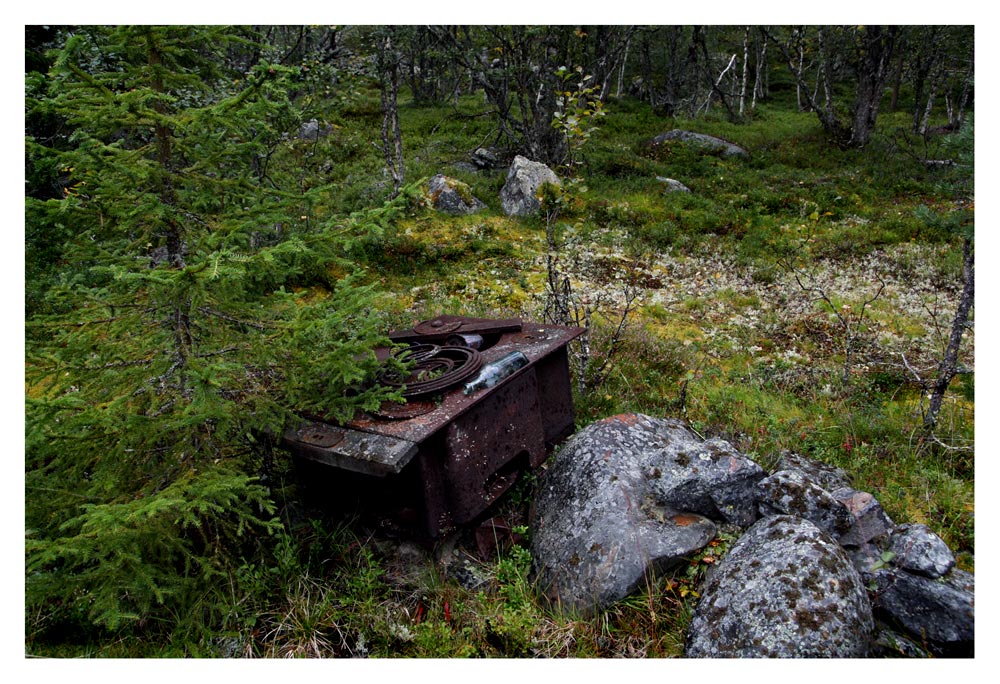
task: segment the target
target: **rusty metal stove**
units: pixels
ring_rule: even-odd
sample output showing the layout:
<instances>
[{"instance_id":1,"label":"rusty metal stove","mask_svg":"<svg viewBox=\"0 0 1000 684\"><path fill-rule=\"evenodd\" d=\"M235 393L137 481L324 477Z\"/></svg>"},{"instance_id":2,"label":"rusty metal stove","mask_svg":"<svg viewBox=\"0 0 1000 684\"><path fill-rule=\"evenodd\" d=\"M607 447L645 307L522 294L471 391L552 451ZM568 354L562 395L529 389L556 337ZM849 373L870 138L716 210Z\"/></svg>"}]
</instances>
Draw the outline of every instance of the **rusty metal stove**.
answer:
<instances>
[{"instance_id":1,"label":"rusty metal stove","mask_svg":"<svg viewBox=\"0 0 1000 684\"><path fill-rule=\"evenodd\" d=\"M416 525L432 537L476 520L513 485L519 475L540 465L552 447L574 431L574 417L566 345L584 331L579 328L536 324L517 320L497 320L441 315L407 330L390 334L390 339L420 352L432 344L449 369L454 365L462 380L450 385L447 378L430 381L430 391L410 396L405 404L384 405L376 413L360 415L340 426L312 419L285 434L285 444L299 459L315 467L349 476L350 486L368 488L369 496L408 499L420 518ZM463 382L476 376L476 372L514 351L523 353L529 363L493 386L464 395ZM457 343L470 345L465 353ZM384 359L390 350L379 350Z\"/></svg>"}]
</instances>

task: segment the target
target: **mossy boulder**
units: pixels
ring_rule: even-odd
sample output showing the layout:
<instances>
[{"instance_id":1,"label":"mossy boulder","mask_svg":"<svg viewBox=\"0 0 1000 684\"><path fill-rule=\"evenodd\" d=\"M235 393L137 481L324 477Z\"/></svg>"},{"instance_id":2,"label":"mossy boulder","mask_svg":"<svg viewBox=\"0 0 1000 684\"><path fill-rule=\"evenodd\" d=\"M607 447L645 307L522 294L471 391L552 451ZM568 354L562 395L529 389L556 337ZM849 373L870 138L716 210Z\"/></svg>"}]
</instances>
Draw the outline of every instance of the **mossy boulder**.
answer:
<instances>
[{"instance_id":1,"label":"mossy boulder","mask_svg":"<svg viewBox=\"0 0 1000 684\"><path fill-rule=\"evenodd\" d=\"M725 157L747 158L748 154L745 149L729 141L709 135L679 129L675 129L654 137L650 145L655 147L674 142L689 145L710 154L715 154Z\"/></svg>"},{"instance_id":2,"label":"mossy boulder","mask_svg":"<svg viewBox=\"0 0 1000 684\"><path fill-rule=\"evenodd\" d=\"M455 215L462 215L474 213L485 208L485 204L473 195L468 185L456 179L448 177L442 174L438 174L431 178L428 183L427 193L432 205L435 209L444 213Z\"/></svg>"}]
</instances>

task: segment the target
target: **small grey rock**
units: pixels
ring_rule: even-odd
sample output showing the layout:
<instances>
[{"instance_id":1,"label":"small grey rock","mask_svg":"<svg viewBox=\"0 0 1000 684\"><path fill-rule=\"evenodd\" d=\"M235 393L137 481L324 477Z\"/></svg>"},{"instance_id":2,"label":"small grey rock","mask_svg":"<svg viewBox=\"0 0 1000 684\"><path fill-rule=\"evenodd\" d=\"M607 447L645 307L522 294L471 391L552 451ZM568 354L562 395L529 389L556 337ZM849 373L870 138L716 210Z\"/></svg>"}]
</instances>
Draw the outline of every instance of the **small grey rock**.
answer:
<instances>
[{"instance_id":1,"label":"small grey rock","mask_svg":"<svg viewBox=\"0 0 1000 684\"><path fill-rule=\"evenodd\" d=\"M479 147L471 155L471 162L479 169L490 169L494 168L500 163L497 154L491 149Z\"/></svg>"},{"instance_id":2,"label":"small grey rock","mask_svg":"<svg viewBox=\"0 0 1000 684\"><path fill-rule=\"evenodd\" d=\"M483 209L487 206L472 194L468 185L458 180L439 174L429 180L427 193L432 204L437 210L447 214L458 215L471 214Z\"/></svg>"},{"instance_id":3,"label":"small grey rock","mask_svg":"<svg viewBox=\"0 0 1000 684\"><path fill-rule=\"evenodd\" d=\"M847 508L824 489L814 483L801 473L792 469L777 472L757 483L758 497L762 514L767 513L794 515L811 521L828 534L835 538L847 531L852 523L852 518Z\"/></svg>"},{"instance_id":4,"label":"small grey rock","mask_svg":"<svg viewBox=\"0 0 1000 684\"><path fill-rule=\"evenodd\" d=\"M904 524L896 528L891 537L889 549L894 553L893 563L907 571L933 579L942 577L954 567L956 561L952 552L945 542L925 525L919 524Z\"/></svg>"},{"instance_id":5,"label":"small grey rock","mask_svg":"<svg viewBox=\"0 0 1000 684\"><path fill-rule=\"evenodd\" d=\"M851 515L852 522L849 528L839 536L838 541L845 546L860 546L877 538L884 537L891 533L894 527L894 523L885 512L875 497L869 493L857 491L851 488L843 487L830 492L834 498L845 506Z\"/></svg>"},{"instance_id":6,"label":"small grey rock","mask_svg":"<svg viewBox=\"0 0 1000 684\"><path fill-rule=\"evenodd\" d=\"M330 125L321 125L319 121L315 119L311 119L300 126L298 134L299 139L307 141L315 141L322 137L328 136L332 129Z\"/></svg>"},{"instance_id":7,"label":"small grey rock","mask_svg":"<svg viewBox=\"0 0 1000 684\"><path fill-rule=\"evenodd\" d=\"M666 186L666 192L678 192L691 193L690 189L681 182L674 179L658 176L655 179Z\"/></svg>"}]
</instances>

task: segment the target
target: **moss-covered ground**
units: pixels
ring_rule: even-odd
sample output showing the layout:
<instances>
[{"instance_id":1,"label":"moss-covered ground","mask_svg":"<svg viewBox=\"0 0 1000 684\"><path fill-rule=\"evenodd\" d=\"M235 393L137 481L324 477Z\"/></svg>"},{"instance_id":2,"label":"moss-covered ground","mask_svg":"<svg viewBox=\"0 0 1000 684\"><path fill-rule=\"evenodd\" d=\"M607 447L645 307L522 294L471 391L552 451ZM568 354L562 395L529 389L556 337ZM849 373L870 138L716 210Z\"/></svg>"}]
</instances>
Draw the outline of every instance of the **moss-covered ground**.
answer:
<instances>
[{"instance_id":1,"label":"moss-covered ground","mask_svg":"<svg viewBox=\"0 0 1000 684\"><path fill-rule=\"evenodd\" d=\"M909 114L884 112L874 141L864 150L841 150L828 143L815 116L771 104L760 106L746 123L734 124L712 115L695 121L658 118L643 103L614 99L584 152L569 204L556 221L563 270L594 307L593 352L600 358L624 304L626 285L638 288L638 298L603 383L576 394L577 427L612 414L632 411L684 419L703 436L721 436L768 468L786 448L846 469L858 489L873 492L894 520L927 523L959 554L959 566L974 571L974 375L961 375L948 392L934 443L920 429L925 400L904 362L930 376L942 353L962 285L960 242L915 217L917 206L948 212L959 201L959 172L922 165L901 134ZM677 572L651 580L647 589L589 620L558 614L535 601L528 579L528 552L515 544L493 560L477 562L484 581L478 589L464 588L427 557L400 570L394 551L360 523L287 514L287 532L274 557L248 567L214 598L228 608L225 633L188 634L173 644L105 643L85 652L90 655L406 656L415 657L496 656L680 656L700 574L732 541L722 537ZM443 173L464 182L488 209L458 218L418 206L357 247L352 259L384 291L383 305L394 324L407 325L440 313L540 319L545 306L547 228L541 218L509 218L499 208L505 169L474 172L460 165L475 148L495 142L497 132L475 97L444 107L417 107L403 100L400 111L408 181ZM332 117L333 133L314 143L291 142L282 163L319 173L338 188L316 212L344 213L383 201L390 190L378 149L381 115L373 92ZM749 159L721 158L678 145L648 146L650 138L675 127L721 136L750 150ZM501 513L525 523L533 479L501 504ZM974 368L975 340L971 331L963 338L962 364ZM657 176L678 179L692 192L668 194ZM944 140L931 140L932 152L948 155Z\"/></svg>"}]
</instances>

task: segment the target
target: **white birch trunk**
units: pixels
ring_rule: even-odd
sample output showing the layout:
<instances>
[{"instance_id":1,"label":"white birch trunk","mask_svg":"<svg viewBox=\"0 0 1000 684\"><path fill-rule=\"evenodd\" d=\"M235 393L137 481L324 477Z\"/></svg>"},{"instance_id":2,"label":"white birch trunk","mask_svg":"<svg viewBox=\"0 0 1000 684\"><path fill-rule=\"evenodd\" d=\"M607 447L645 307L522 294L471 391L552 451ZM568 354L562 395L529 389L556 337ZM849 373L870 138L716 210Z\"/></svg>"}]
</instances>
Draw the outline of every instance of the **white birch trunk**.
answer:
<instances>
[{"instance_id":1,"label":"white birch trunk","mask_svg":"<svg viewBox=\"0 0 1000 684\"><path fill-rule=\"evenodd\" d=\"M749 60L749 43L751 26L747 26L744 35L744 42L743 65L741 83L741 88L739 102L739 116L744 116L747 89Z\"/></svg>"}]
</instances>

